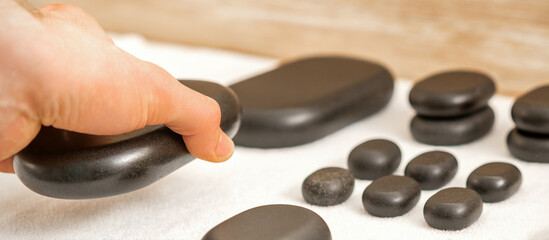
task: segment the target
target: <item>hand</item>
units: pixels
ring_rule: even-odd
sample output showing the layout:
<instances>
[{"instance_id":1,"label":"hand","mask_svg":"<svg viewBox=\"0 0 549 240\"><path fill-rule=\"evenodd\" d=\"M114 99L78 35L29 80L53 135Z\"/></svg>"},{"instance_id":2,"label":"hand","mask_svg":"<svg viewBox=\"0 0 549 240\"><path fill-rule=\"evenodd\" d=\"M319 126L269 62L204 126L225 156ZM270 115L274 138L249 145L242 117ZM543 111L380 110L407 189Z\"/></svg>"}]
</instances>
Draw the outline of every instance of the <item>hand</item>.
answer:
<instances>
[{"instance_id":1,"label":"hand","mask_svg":"<svg viewBox=\"0 0 549 240\"><path fill-rule=\"evenodd\" d=\"M78 8L63 4L49 4L38 10L27 11L12 0L0 0L0 76L0 172L13 172L12 157L31 142L43 125L89 134L106 135L120 134L151 125L164 124L174 131L182 135L188 149L195 157L214 162L226 161L234 152L234 144L220 129L220 108L215 101L182 85L163 69L151 63L140 60L118 48L93 18Z\"/></svg>"}]
</instances>

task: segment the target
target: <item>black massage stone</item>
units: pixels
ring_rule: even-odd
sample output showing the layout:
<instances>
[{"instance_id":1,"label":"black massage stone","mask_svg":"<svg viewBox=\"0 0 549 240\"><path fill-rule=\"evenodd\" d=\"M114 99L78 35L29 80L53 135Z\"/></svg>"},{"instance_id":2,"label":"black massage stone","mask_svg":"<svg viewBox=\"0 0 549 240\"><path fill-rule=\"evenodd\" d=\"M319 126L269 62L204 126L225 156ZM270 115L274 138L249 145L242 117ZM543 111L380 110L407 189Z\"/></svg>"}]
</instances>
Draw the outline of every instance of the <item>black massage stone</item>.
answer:
<instances>
[{"instance_id":1,"label":"black massage stone","mask_svg":"<svg viewBox=\"0 0 549 240\"><path fill-rule=\"evenodd\" d=\"M347 200L353 192L354 186L354 178L348 170L331 166L330 168L324 168L316 171L307 177L302 184L302 194L306 202L314 205L325 206L330 206L339 204Z\"/></svg>"},{"instance_id":2,"label":"black massage stone","mask_svg":"<svg viewBox=\"0 0 549 240\"><path fill-rule=\"evenodd\" d=\"M363 205L367 212L374 216L381 217L393 217L400 216L410 211L418 202L421 194L421 190L417 182L411 177L391 175L389 176L382 177L372 182L365 190L362 197Z\"/></svg>"},{"instance_id":3,"label":"black massage stone","mask_svg":"<svg viewBox=\"0 0 549 240\"><path fill-rule=\"evenodd\" d=\"M376 113L388 103L393 94L394 82L393 77L386 68L380 65L362 60L343 57L328 57L306 58L285 64L273 70L237 83L231 86L239 98L243 109L242 124L240 131L234 140L236 144L250 147L269 148L286 147L299 145L314 141L327 135L356 121Z\"/></svg>"},{"instance_id":4,"label":"black massage stone","mask_svg":"<svg viewBox=\"0 0 549 240\"><path fill-rule=\"evenodd\" d=\"M480 138L487 134L492 128L495 118L493 110L489 107L485 107L477 112L465 116L454 118L430 118L417 115L412 119L410 127L413 138L420 142L431 145L444 145L448 146L453 145L459 145L471 142Z\"/></svg>"},{"instance_id":5,"label":"black massage stone","mask_svg":"<svg viewBox=\"0 0 549 240\"><path fill-rule=\"evenodd\" d=\"M348 156L348 168L355 178L366 180L374 180L380 177L392 174L398 167L401 161L401 152L398 146L394 143L388 140L380 139L373 139L365 142L355 147Z\"/></svg>"},{"instance_id":6,"label":"black massage stone","mask_svg":"<svg viewBox=\"0 0 549 240\"><path fill-rule=\"evenodd\" d=\"M534 133L549 135L549 84L535 89L518 98L514 104L511 111L512 117L518 129Z\"/></svg>"},{"instance_id":7,"label":"black massage stone","mask_svg":"<svg viewBox=\"0 0 549 240\"><path fill-rule=\"evenodd\" d=\"M331 233L325 221L318 215L312 211L302 207L290 205L267 205L250 209L232 217L213 228L201 239L206 240L310 240L331 240Z\"/></svg>"},{"instance_id":8,"label":"black massage stone","mask_svg":"<svg viewBox=\"0 0 549 240\"><path fill-rule=\"evenodd\" d=\"M424 217L427 223L434 228L444 230L458 230L466 228L475 222L481 215L483 207L482 199L478 193L473 190L465 188L448 188L440 191L435 194L428 199L424 207Z\"/></svg>"},{"instance_id":9,"label":"black massage stone","mask_svg":"<svg viewBox=\"0 0 549 240\"><path fill-rule=\"evenodd\" d=\"M496 87L494 81L489 77L481 73L465 71L452 71L450 72L445 72L431 76L415 84L410 92L409 101L418 114L422 116L437 117L455 117L470 114L486 106L489 100L495 92Z\"/></svg>"},{"instance_id":10,"label":"black massage stone","mask_svg":"<svg viewBox=\"0 0 549 240\"><path fill-rule=\"evenodd\" d=\"M512 155L519 159L530 162L549 163L549 135L543 135L530 133L521 131L516 128L509 133L507 140L507 145L509 150Z\"/></svg>"},{"instance_id":11,"label":"black massage stone","mask_svg":"<svg viewBox=\"0 0 549 240\"><path fill-rule=\"evenodd\" d=\"M456 175L458 167L458 163L455 157L450 153L442 151L431 151L419 155L409 162L405 169L405 176L415 179L423 190L430 190L437 189L445 185Z\"/></svg>"},{"instance_id":12,"label":"black massage stone","mask_svg":"<svg viewBox=\"0 0 549 240\"><path fill-rule=\"evenodd\" d=\"M522 175L519 169L512 164L500 162L493 162L481 166L473 171L469 176L467 180L467 187L476 191L482 198L484 202L490 203L502 201L510 197L517 192L522 182Z\"/></svg>"},{"instance_id":13,"label":"black massage stone","mask_svg":"<svg viewBox=\"0 0 549 240\"><path fill-rule=\"evenodd\" d=\"M14 161L15 172L22 182L30 189L40 194L56 198L75 199L82 199L106 197L121 194L142 188L169 174L194 159L186 148L181 136L164 126L151 126L143 129L119 135L107 136L100 136L77 133L48 127L43 127L35 139L25 149L15 156ZM215 83L198 81L180 81L185 85L214 99L220 104L222 114L221 127L229 136L234 136L238 130L240 121L240 105L237 97L230 89Z\"/></svg>"}]
</instances>

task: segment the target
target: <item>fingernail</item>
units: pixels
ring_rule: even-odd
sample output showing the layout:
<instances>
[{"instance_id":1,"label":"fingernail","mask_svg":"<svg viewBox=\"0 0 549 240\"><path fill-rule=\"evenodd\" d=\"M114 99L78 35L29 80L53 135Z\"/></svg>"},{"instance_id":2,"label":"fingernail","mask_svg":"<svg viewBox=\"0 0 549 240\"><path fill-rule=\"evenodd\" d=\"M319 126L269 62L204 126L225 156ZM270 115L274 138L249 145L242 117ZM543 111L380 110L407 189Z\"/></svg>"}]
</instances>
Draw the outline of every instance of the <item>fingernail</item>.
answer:
<instances>
[{"instance_id":1,"label":"fingernail","mask_svg":"<svg viewBox=\"0 0 549 240\"><path fill-rule=\"evenodd\" d=\"M232 155L234 151L234 144L233 142L225 133L221 132L219 140L216 149L217 161L220 162L224 161L230 158Z\"/></svg>"}]
</instances>

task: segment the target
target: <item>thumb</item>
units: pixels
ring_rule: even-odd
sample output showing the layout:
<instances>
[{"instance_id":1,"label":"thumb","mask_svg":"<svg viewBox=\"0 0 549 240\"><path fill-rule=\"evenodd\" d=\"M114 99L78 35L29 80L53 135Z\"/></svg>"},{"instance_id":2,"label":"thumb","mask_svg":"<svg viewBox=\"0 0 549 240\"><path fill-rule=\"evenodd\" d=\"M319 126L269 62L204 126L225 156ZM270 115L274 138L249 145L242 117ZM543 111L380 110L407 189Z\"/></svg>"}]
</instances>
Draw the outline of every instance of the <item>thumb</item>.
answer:
<instances>
[{"instance_id":1,"label":"thumb","mask_svg":"<svg viewBox=\"0 0 549 240\"><path fill-rule=\"evenodd\" d=\"M83 133L108 135L126 132L141 128L148 125L155 125L164 124L175 132L181 134L190 153L197 158L213 162L219 162L224 161L231 157L234 150L234 143L220 128L221 113L219 105L216 101L181 84L163 69L153 64L130 57L132 62L129 77L125 71L121 76L110 74L97 78L92 81L80 81L75 88L80 90L72 89L71 84L56 85L48 91L48 98L53 97L46 106L50 109L55 108L56 111L42 111L46 116L42 115L42 124ZM78 92L77 97L66 100L69 92ZM68 85L70 89L65 89L64 85Z\"/></svg>"},{"instance_id":2,"label":"thumb","mask_svg":"<svg viewBox=\"0 0 549 240\"><path fill-rule=\"evenodd\" d=\"M224 161L231 157L234 151L234 142L220 129L221 113L219 105L216 101L181 84L162 69L153 65L154 68L158 75L164 74L168 80L163 86L157 85L149 89L153 92L153 97L149 99L148 124L146 125L151 125L163 123L172 130L182 135L187 148L192 155L201 159L213 162L219 162ZM169 91L169 89L176 89L176 91ZM152 84L158 83L149 81Z\"/></svg>"},{"instance_id":3,"label":"thumb","mask_svg":"<svg viewBox=\"0 0 549 240\"><path fill-rule=\"evenodd\" d=\"M3 115L0 119L0 172L4 172L13 173L14 171L13 167L12 156L25 147L37 134L40 129L40 125L39 120L27 111L24 111L25 108L20 104L7 104L0 107L0 111Z\"/></svg>"}]
</instances>

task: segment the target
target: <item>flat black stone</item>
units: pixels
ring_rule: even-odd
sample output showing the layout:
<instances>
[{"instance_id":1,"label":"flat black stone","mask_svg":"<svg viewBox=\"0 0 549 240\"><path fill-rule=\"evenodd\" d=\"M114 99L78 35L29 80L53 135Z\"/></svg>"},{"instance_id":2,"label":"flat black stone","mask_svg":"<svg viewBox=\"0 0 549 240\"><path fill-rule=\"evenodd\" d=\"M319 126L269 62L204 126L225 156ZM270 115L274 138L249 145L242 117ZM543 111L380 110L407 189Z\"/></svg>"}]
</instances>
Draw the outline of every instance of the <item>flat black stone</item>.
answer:
<instances>
[{"instance_id":1,"label":"flat black stone","mask_svg":"<svg viewBox=\"0 0 549 240\"><path fill-rule=\"evenodd\" d=\"M331 167L325 168L316 171L307 177L302 184L302 194L306 202L314 205L325 206L337 205L347 200L353 192L354 186L354 178L348 170L335 167Z\"/></svg>"},{"instance_id":2,"label":"flat black stone","mask_svg":"<svg viewBox=\"0 0 549 240\"><path fill-rule=\"evenodd\" d=\"M453 145L459 145L471 142L480 138L487 134L492 128L495 118L494 112L489 106L477 112L466 116L455 118L429 118L416 115L412 120L410 125L412 136L419 142L431 145L444 145L448 146Z\"/></svg>"},{"instance_id":3,"label":"flat black stone","mask_svg":"<svg viewBox=\"0 0 549 240\"><path fill-rule=\"evenodd\" d=\"M549 85L539 87L523 95L517 99L513 105L511 112L512 117L517 126L518 129L534 133L543 134L549 134Z\"/></svg>"},{"instance_id":4,"label":"flat black stone","mask_svg":"<svg viewBox=\"0 0 549 240\"><path fill-rule=\"evenodd\" d=\"M467 187L476 191L482 198L484 202L490 203L502 201L510 197L517 192L522 182L522 175L519 169L512 164L500 162L494 162L485 164L474 170L469 176L467 180Z\"/></svg>"},{"instance_id":5,"label":"flat black stone","mask_svg":"<svg viewBox=\"0 0 549 240\"><path fill-rule=\"evenodd\" d=\"M416 83L410 91L409 100L412 106L419 115L433 117L455 117L469 114L478 110L486 106L489 100L495 92L496 87L494 81L489 77L481 73L465 71L452 71L436 74Z\"/></svg>"},{"instance_id":6,"label":"flat black stone","mask_svg":"<svg viewBox=\"0 0 549 240\"><path fill-rule=\"evenodd\" d=\"M397 169L401 161L401 152L398 146L394 143L388 140L380 139L373 139L365 142L355 147L348 156L348 168L355 178L360 179L374 180L381 177L391 174Z\"/></svg>"},{"instance_id":7,"label":"flat black stone","mask_svg":"<svg viewBox=\"0 0 549 240\"><path fill-rule=\"evenodd\" d=\"M410 211L418 202L421 194L421 190L417 182L411 177L391 175L389 176L382 177L372 182L365 190L362 197L363 205L367 212L374 216L383 217L393 217L400 216Z\"/></svg>"},{"instance_id":8,"label":"flat black stone","mask_svg":"<svg viewBox=\"0 0 549 240\"><path fill-rule=\"evenodd\" d=\"M276 69L235 84L231 86L240 99L243 109L242 125L238 135L234 138L236 144L249 147L270 148L294 146L314 141L357 121L378 112L388 103L393 94L394 82L393 78L387 69L380 65L362 60L342 57L327 56L307 58L285 64Z\"/></svg>"},{"instance_id":9,"label":"flat black stone","mask_svg":"<svg viewBox=\"0 0 549 240\"><path fill-rule=\"evenodd\" d=\"M478 193L473 190L465 188L448 188L440 191L435 194L428 199L424 207L424 217L427 223L434 228L444 230L458 230L466 228L475 222L481 215L483 207L482 199Z\"/></svg>"},{"instance_id":10,"label":"flat black stone","mask_svg":"<svg viewBox=\"0 0 549 240\"><path fill-rule=\"evenodd\" d=\"M308 239L312 240L331 240L331 233L325 221L318 215L312 211L302 207L290 205L267 205L250 209L232 217L213 228L201 239L206 240L302 240Z\"/></svg>"},{"instance_id":11,"label":"flat black stone","mask_svg":"<svg viewBox=\"0 0 549 240\"><path fill-rule=\"evenodd\" d=\"M417 181L422 190L431 190L440 188L446 184L456 175L458 167L457 159L450 153L442 151L431 151L419 155L409 162L405 169L405 175L412 178Z\"/></svg>"},{"instance_id":12,"label":"flat black stone","mask_svg":"<svg viewBox=\"0 0 549 240\"><path fill-rule=\"evenodd\" d=\"M81 199L107 197L133 191L144 187L167 175L194 159L187 149L180 135L163 126L152 126L122 135L102 136L83 134L47 127L43 127L36 138L22 151L15 156L14 161L15 172L22 182L30 189L40 194L56 198ZM213 98L219 103L222 113L221 128L230 136L234 136L238 130L240 119L240 108L238 98L230 89L215 83L198 81L180 81L189 87Z\"/></svg>"},{"instance_id":13,"label":"flat black stone","mask_svg":"<svg viewBox=\"0 0 549 240\"><path fill-rule=\"evenodd\" d=\"M521 160L530 162L549 163L549 135L544 135L534 134L526 132L521 131L516 128L511 130L507 138L507 146L511 154L515 157Z\"/></svg>"}]
</instances>

